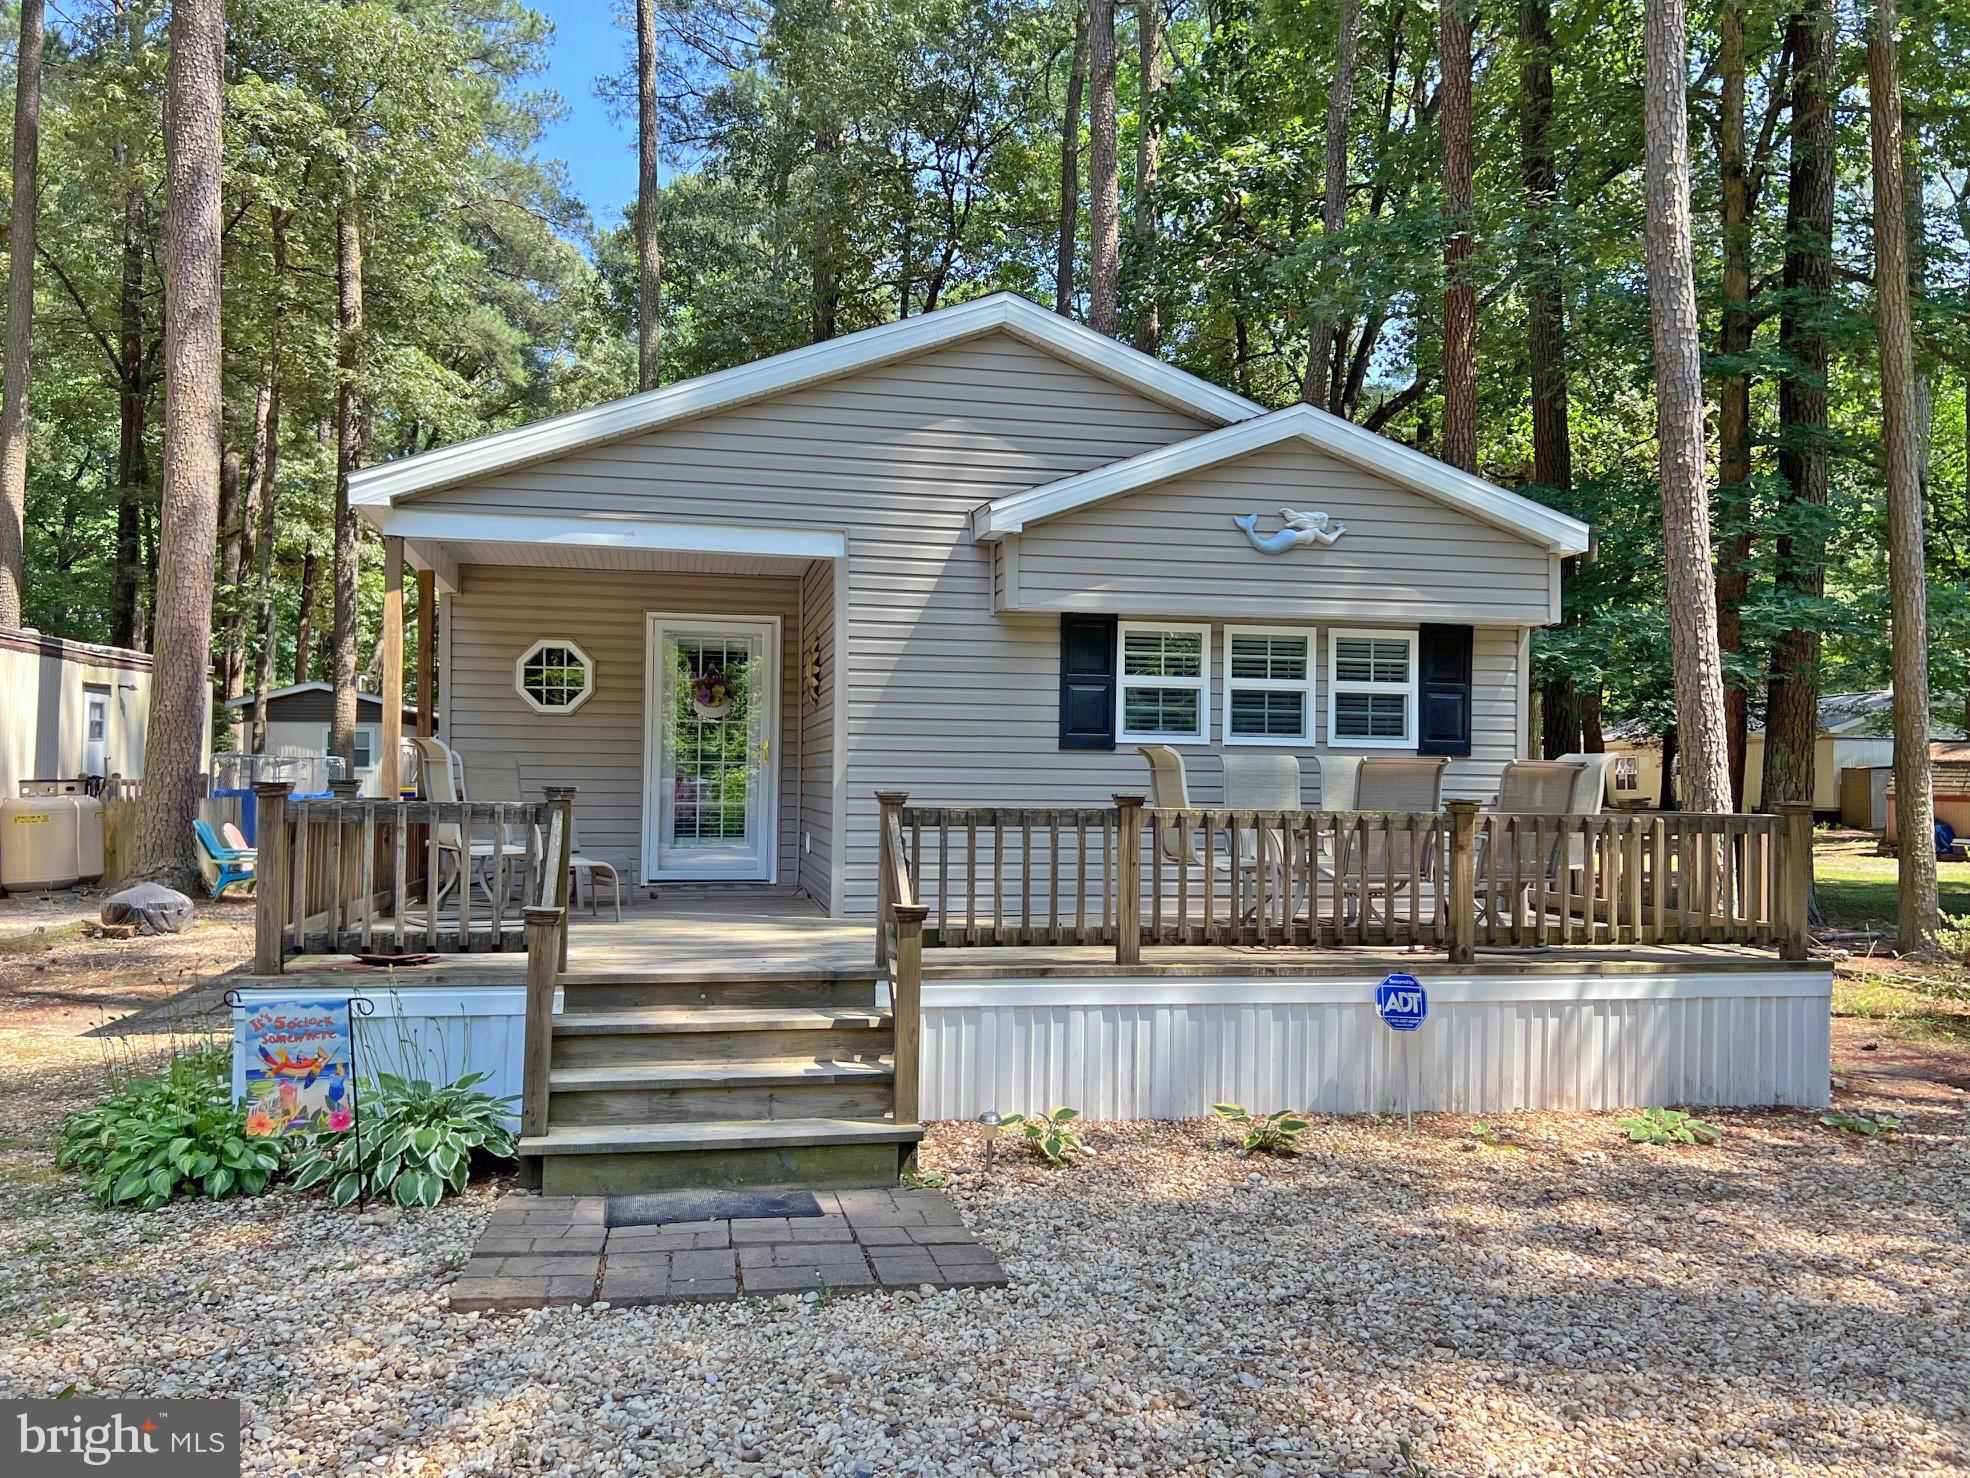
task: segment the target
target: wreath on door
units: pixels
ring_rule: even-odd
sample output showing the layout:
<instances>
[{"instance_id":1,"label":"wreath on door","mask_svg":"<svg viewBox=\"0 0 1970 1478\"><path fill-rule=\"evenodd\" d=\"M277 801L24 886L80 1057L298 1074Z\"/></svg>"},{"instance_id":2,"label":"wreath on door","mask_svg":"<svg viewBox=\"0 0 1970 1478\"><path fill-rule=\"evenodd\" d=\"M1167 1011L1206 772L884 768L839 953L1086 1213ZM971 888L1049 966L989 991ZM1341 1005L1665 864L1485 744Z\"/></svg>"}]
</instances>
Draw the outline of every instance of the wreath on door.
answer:
<instances>
[{"instance_id":1,"label":"wreath on door","mask_svg":"<svg viewBox=\"0 0 1970 1478\"><path fill-rule=\"evenodd\" d=\"M722 669L712 669L694 679L691 691L694 711L700 719L716 719L724 717L730 712L732 697L731 687Z\"/></svg>"}]
</instances>

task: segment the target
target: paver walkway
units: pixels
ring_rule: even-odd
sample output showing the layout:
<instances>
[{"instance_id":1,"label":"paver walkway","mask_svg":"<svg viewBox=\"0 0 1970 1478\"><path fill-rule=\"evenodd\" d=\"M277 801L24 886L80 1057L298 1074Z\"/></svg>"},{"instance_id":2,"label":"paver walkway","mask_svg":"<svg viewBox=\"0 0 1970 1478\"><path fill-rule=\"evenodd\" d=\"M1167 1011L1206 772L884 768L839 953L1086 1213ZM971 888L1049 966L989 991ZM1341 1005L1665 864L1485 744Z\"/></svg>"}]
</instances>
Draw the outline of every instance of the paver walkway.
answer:
<instances>
[{"instance_id":1,"label":"paver walkway","mask_svg":"<svg viewBox=\"0 0 1970 1478\"><path fill-rule=\"evenodd\" d=\"M600 1197L549 1198L514 1192L502 1198L450 1293L450 1307L459 1312L516 1310L607 1301L614 1306L731 1299L821 1290L840 1291L918 1287L1004 1286L1009 1282L993 1251L972 1236L949 1200L936 1191L869 1189L794 1194L780 1199L794 1204L796 1214L653 1220L648 1208Z\"/></svg>"}]
</instances>

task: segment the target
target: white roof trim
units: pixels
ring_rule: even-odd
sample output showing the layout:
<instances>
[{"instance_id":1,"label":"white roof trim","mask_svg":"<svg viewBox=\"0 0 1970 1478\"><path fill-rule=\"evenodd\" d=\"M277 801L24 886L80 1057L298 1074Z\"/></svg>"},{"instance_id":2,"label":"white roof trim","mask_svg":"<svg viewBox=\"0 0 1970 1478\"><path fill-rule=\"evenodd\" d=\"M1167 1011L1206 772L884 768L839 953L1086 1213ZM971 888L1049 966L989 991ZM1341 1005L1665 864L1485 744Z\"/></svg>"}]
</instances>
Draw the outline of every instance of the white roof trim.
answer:
<instances>
[{"instance_id":1,"label":"white roof trim","mask_svg":"<svg viewBox=\"0 0 1970 1478\"><path fill-rule=\"evenodd\" d=\"M748 556L766 556L802 560L844 558L847 537L839 531L755 525L713 525L643 517L595 516L573 513L512 513L492 515L454 508L386 507L365 510L364 516L384 534L402 536L407 540L578 546Z\"/></svg>"},{"instance_id":2,"label":"white roof trim","mask_svg":"<svg viewBox=\"0 0 1970 1478\"><path fill-rule=\"evenodd\" d=\"M1583 554L1589 547L1588 525L1318 409L1300 404L1159 448L1130 459L999 499L973 510L973 538L986 542L1021 532L1031 525L1146 487L1251 454L1285 440L1298 439L1361 468L1564 555Z\"/></svg>"},{"instance_id":3,"label":"white roof trim","mask_svg":"<svg viewBox=\"0 0 1970 1478\"><path fill-rule=\"evenodd\" d=\"M1262 414L1262 407L1013 294L999 293L612 402L361 470L350 476L350 497L354 505L388 506L399 500L776 395L1001 329L1056 356L1158 401L1222 425Z\"/></svg>"},{"instance_id":4,"label":"white roof trim","mask_svg":"<svg viewBox=\"0 0 1970 1478\"><path fill-rule=\"evenodd\" d=\"M269 701L305 692L333 692L332 685L325 681L310 681L269 690L266 696ZM226 708L241 708L256 703L255 695L247 694L226 702ZM357 689L357 699L381 703L380 695L364 690Z\"/></svg>"}]
</instances>

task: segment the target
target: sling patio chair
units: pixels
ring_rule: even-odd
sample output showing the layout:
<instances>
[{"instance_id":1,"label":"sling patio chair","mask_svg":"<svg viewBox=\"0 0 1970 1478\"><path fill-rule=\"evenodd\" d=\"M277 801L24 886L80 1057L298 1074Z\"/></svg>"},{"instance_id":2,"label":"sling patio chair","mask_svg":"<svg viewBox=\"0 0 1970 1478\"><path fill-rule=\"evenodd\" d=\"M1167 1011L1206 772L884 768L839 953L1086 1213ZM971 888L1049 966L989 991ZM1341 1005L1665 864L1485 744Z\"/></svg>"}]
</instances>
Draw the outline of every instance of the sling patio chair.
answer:
<instances>
[{"instance_id":1,"label":"sling patio chair","mask_svg":"<svg viewBox=\"0 0 1970 1478\"><path fill-rule=\"evenodd\" d=\"M1529 761L1513 761L1503 769L1488 831L1480 835L1473 862L1480 916L1497 928L1523 916L1526 897L1537 886L1558 876L1565 827L1556 819L1572 813L1587 766L1575 760Z\"/></svg>"},{"instance_id":2,"label":"sling patio chair","mask_svg":"<svg viewBox=\"0 0 1970 1478\"><path fill-rule=\"evenodd\" d=\"M1224 802L1228 810L1277 814L1302 810L1302 776L1298 758L1290 753L1226 753L1222 760ZM1258 833L1264 837L1265 868L1275 885L1267 896L1279 898L1290 883L1286 837L1282 828L1267 827ZM1250 831L1240 837L1240 874L1256 868L1258 848ZM1257 912L1258 898L1252 895L1246 915ZM1297 907L1290 899L1286 915L1290 920Z\"/></svg>"},{"instance_id":3,"label":"sling patio chair","mask_svg":"<svg viewBox=\"0 0 1970 1478\"><path fill-rule=\"evenodd\" d=\"M1181 754L1166 745L1144 745L1138 749L1149 762L1151 773L1151 805L1157 812L1155 846L1180 869L1203 868L1206 859L1197 842L1196 825L1165 817L1165 813L1197 810L1189 797L1187 775ZM1257 850L1248 837L1241 840L1239 866L1241 873L1255 868ZM1228 874L1233 870L1230 855L1213 851L1210 860L1213 874ZM1244 896L1257 897L1255 888Z\"/></svg>"},{"instance_id":4,"label":"sling patio chair","mask_svg":"<svg viewBox=\"0 0 1970 1478\"><path fill-rule=\"evenodd\" d=\"M1375 899L1380 899L1385 917L1397 896L1434 877L1440 843L1414 847L1393 841L1395 834L1380 826L1358 825L1341 829L1339 855L1322 859L1318 872L1321 884L1340 887L1350 918L1376 919ZM1347 770L1353 769L1354 791L1352 806L1335 808L1328 800L1329 773L1323 760L1323 809L1375 814L1441 814L1446 757L1370 756L1353 759L1337 756L1333 776L1336 791L1345 787Z\"/></svg>"},{"instance_id":5,"label":"sling patio chair","mask_svg":"<svg viewBox=\"0 0 1970 1478\"><path fill-rule=\"evenodd\" d=\"M528 850L525 836L513 836L514 827L500 826L498 835L472 836L469 858L464 855L463 828L456 822L439 822L434 828L441 869L446 858L452 862L450 876L443 879L434 902L439 907L464 876L472 876L491 903L493 895L492 877L497 860L504 856L510 871L523 870ZM517 764L512 769L509 787L497 764L489 766L481 788L497 792L510 787L512 794L468 795L465 758L436 737L420 737L415 740L420 756L419 775L424 798L438 803L520 800Z\"/></svg>"}]
</instances>

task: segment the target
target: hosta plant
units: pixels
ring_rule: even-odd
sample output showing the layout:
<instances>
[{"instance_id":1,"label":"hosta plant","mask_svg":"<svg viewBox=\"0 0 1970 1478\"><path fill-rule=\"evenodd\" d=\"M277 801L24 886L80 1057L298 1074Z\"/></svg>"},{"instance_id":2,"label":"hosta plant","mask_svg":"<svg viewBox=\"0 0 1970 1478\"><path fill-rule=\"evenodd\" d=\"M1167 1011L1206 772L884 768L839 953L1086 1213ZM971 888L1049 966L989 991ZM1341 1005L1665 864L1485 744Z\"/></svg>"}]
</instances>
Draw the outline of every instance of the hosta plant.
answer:
<instances>
[{"instance_id":1,"label":"hosta plant","mask_svg":"<svg viewBox=\"0 0 1970 1478\"><path fill-rule=\"evenodd\" d=\"M294 1184L302 1189L326 1185L331 1203L343 1207L363 1194L387 1195L401 1206L436 1206L447 1192L458 1192L466 1185L474 1152L506 1160L515 1157L517 1143L506 1123L512 1103L477 1090L487 1075L473 1072L445 1085L379 1072L374 1084L363 1083L358 1099L359 1128L317 1140L295 1168Z\"/></svg>"},{"instance_id":2,"label":"hosta plant","mask_svg":"<svg viewBox=\"0 0 1970 1478\"><path fill-rule=\"evenodd\" d=\"M1903 1128L1903 1121L1896 1115L1884 1112L1871 1115L1836 1110L1820 1115L1819 1124L1837 1131L1872 1137L1885 1132L1892 1132Z\"/></svg>"},{"instance_id":3,"label":"hosta plant","mask_svg":"<svg viewBox=\"0 0 1970 1478\"><path fill-rule=\"evenodd\" d=\"M1684 1111L1653 1107L1643 1110L1637 1115L1618 1121L1618 1126L1625 1131L1632 1142L1659 1146L1715 1143L1720 1136L1716 1128Z\"/></svg>"},{"instance_id":4,"label":"hosta plant","mask_svg":"<svg viewBox=\"0 0 1970 1478\"><path fill-rule=\"evenodd\" d=\"M1254 1153L1288 1154L1297 1150L1301 1137L1309 1125L1309 1121L1292 1110L1282 1109L1263 1115L1254 1115L1243 1106L1235 1103L1214 1104L1214 1112L1244 1134L1239 1153L1245 1156Z\"/></svg>"},{"instance_id":5,"label":"hosta plant","mask_svg":"<svg viewBox=\"0 0 1970 1478\"><path fill-rule=\"evenodd\" d=\"M246 1137L243 1109L231 1102L228 1055L222 1047L179 1055L161 1075L132 1078L99 1105L69 1117L59 1133L57 1162L90 1174L90 1193L99 1204L152 1210L183 1194L215 1198L263 1192L281 1164L280 1144Z\"/></svg>"},{"instance_id":6,"label":"hosta plant","mask_svg":"<svg viewBox=\"0 0 1970 1478\"><path fill-rule=\"evenodd\" d=\"M1060 1166L1072 1155L1085 1155L1089 1152L1071 1126L1080 1116L1078 1109L1057 1107L1047 1112L1028 1114L1012 1114L1001 1121L999 1132L1015 1132L1021 1135L1027 1144L1050 1164Z\"/></svg>"}]
</instances>

